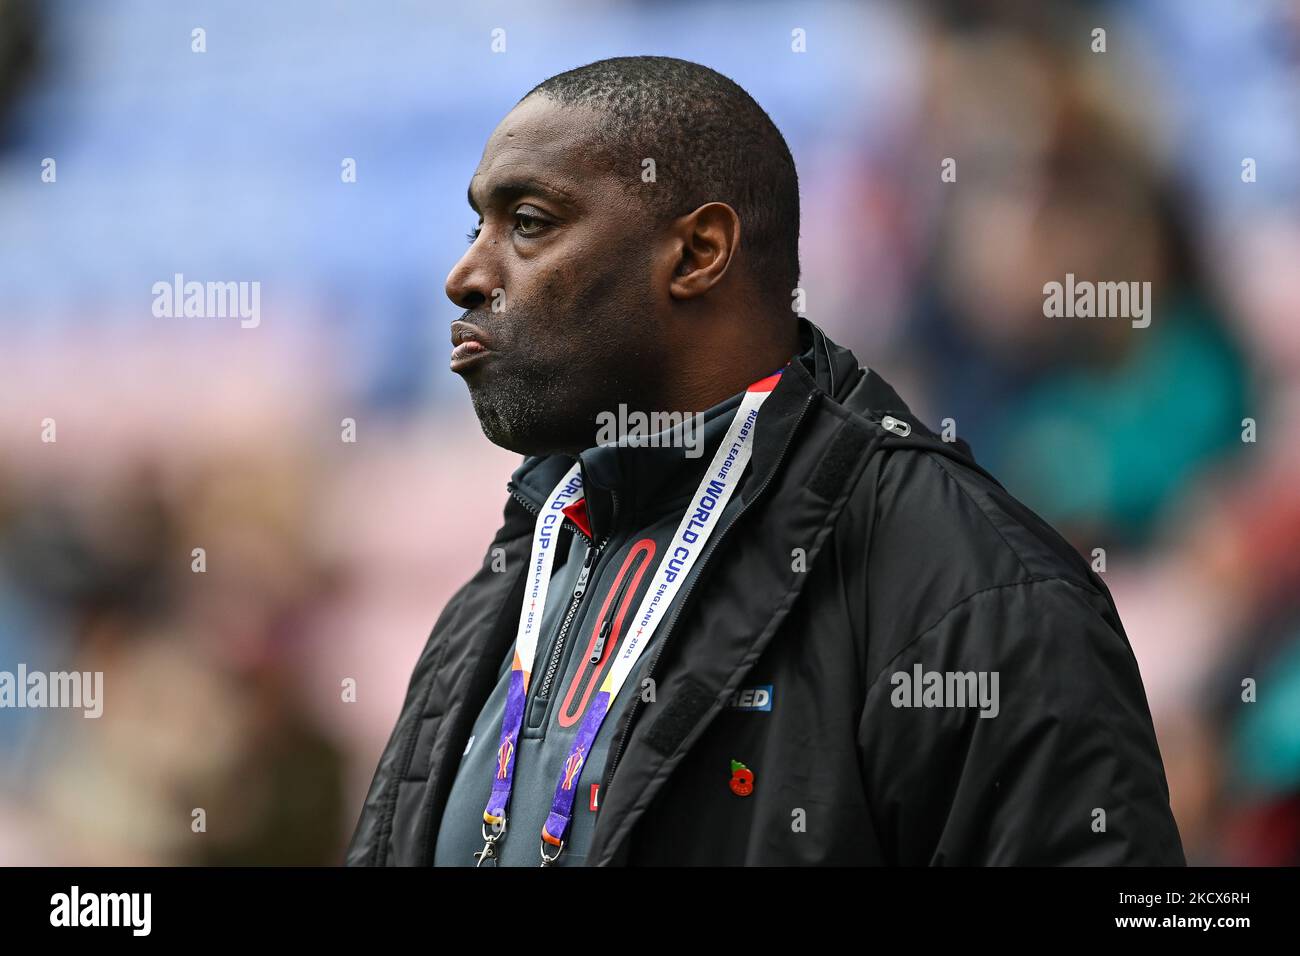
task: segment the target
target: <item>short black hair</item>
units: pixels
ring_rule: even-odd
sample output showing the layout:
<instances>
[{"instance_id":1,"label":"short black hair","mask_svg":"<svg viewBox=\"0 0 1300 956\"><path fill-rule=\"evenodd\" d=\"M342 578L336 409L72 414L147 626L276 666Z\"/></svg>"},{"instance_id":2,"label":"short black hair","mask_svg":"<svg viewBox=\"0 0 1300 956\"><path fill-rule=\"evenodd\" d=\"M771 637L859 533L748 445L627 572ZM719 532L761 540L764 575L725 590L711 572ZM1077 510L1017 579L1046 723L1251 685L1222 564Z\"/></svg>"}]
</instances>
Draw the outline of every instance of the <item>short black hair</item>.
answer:
<instances>
[{"instance_id":1,"label":"short black hair","mask_svg":"<svg viewBox=\"0 0 1300 956\"><path fill-rule=\"evenodd\" d=\"M589 106L605 117L593 136L592 153L600 164L627 178L630 193L647 205L657 225L686 214L708 202L721 201L733 207L741 222L741 262L746 264L761 297L774 305L782 299L788 307L799 278L799 199L796 169L787 143L769 116L741 86L712 69L686 60L660 56L635 56L604 59L549 77L519 100L539 93L562 105ZM642 163L647 157L655 161L655 182L651 188L641 182Z\"/></svg>"}]
</instances>

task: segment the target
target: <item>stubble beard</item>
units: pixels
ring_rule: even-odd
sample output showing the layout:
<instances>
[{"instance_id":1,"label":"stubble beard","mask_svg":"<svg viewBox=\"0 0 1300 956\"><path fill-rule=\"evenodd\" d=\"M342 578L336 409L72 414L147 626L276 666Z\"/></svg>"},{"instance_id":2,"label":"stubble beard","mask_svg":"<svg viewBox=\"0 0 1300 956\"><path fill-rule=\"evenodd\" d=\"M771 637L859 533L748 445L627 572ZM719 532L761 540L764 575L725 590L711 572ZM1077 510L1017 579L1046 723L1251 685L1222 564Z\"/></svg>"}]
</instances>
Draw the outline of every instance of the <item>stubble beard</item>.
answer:
<instances>
[{"instance_id":1,"label":"stubble beard","mask_svg":"<svg viewBox=\"0 0 1300 956\"><path fill-rule=\"evenodd\" d=\"M487 380L470 385L471 401L486 438L496 445L523 455L573 454L595 445L597 413L613 406L628 389L641 393L654 377L655 351L646 347L643 334L628 333L642 321L641 311L650 296L648 263L638 263L642 268L629 270L615 277L608 273L595 275L559 314L567 317L568 326L562 341L554 341L545 357L512 355L510 368L493 368ZM546 327L544 322L528 322L528 327Z\"/></svg>"},{"instance_id":2,"label":"stubble beard","mask_svg":"<svg viewBox=\"0 0 1300 956\"><path fill-rule=\"evenodd\" d=\"M471 401L485 437L494 444L523 455L546 454L561 450L560 446L568 444L563 437L555 433L555 405L544 393L543 387L528 374L516 374L490 385L471 387Z\"/></svg>"}]
</instances>

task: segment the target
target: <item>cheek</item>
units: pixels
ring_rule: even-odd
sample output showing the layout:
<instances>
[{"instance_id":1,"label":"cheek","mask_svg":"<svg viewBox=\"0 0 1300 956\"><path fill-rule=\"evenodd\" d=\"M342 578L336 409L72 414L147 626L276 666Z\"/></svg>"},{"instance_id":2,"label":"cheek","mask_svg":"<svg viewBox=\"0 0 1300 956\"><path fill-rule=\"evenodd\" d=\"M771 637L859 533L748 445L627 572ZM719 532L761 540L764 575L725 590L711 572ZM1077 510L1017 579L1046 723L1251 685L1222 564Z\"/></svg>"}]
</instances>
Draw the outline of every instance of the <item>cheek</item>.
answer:
<instances>
[{"instance_id":1,"label":"cheek","mask_svg":"<svg viewBox=\"0 0 1300 956\"><path fill-rule=\"evenodd\" d=\"M568 255L547 265L540 273L532 288L535 310L543 317L561 312L567 328L595 329L604 325L603 317L611 303L618 301L626 290L634 284L636 273L624 263L603 253L599 255Z\"/></svg>"},{"instance_id":2,"label":"cheek","mask_svg":"<svg viewBox=\"0 0 1300 956\"><path fill-rule=\"evenodd\" d=\"M654 312L650 251L645 243L631 240L625 233L618 235L585 235L557 245L533 259L514 263L512 287L516 292L511 299L520 334L533 338L534 346L550 355L578 348L600 352L616 349L639 353L651 337L649 324Z\"/></svg>"}]
</instances>

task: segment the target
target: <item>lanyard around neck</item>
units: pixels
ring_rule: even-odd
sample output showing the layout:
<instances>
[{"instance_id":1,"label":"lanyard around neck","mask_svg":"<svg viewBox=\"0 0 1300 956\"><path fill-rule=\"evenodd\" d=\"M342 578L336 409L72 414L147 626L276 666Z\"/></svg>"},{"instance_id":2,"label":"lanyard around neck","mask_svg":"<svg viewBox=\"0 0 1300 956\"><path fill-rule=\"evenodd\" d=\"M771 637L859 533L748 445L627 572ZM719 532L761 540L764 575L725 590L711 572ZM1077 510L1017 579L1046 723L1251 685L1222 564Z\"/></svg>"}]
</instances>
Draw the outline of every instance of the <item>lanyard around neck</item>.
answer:
<instances>
[{"instance_id":1,"label":"lanyard around neck","mask_svg":"<svg viewBox=\"0 0 1300 956\"><path fill-rule=\"evenodd\" d=\"M562 850L576 792L576 782L600 728L614 701L710 538L751 457L758 410L775 387L781 375L781 370L750 385L746 392L675 533L630 624L629 631L597 695L588 707L558 779L552 807L541 833L543 866L552 862ZM496 855L496 844L502 839L513 783L516 751L554 555L555 536L563 519L562 509L581 498L582 480L577 462L553 489L540 513L535 531L493 778L492 790L483 815L484 850L474 855L480 864ZM555 855L547 857L547 845L555 847ZM490 824L497 832L488 834Z\"/></svg>"}]
</instances>

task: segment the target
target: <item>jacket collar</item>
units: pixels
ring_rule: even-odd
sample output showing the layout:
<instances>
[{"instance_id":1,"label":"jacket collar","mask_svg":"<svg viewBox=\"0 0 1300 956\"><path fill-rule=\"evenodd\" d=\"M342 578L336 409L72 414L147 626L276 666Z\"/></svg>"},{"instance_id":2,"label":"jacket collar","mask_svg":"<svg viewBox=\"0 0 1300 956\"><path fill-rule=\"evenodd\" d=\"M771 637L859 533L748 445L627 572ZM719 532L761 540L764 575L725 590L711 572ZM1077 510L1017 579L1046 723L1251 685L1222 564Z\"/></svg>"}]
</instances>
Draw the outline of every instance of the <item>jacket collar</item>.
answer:
<instances>
[{"instance_id":1,"label":"jacket collar","mask_svg":"<svg viewBox=\"0 0 1300 956\"><path fill-rule=\"evenodd\" d=\"M667 442L668 430L643 442L594 446L575 456L580 463L586 497L585 516L595 541L602 540L619 521L633 515L649 519L684 506L724 436L744 393L736 393L703 412L697 455L689 456L681 441ZM753 472L760 475L781 452L781 439L809 394L816 389L836 397L848 394L862 373L852 352L830 341L815 324L802 317L798 320L801 351L787 366L781 382L765 404L763 416L768 425L755 436ZM558 454L546 456L527 456L510 477L509 490L528 501L534 510L542 508L549 493L575 461L574 455ZM690 432L681 432L679 437L691 437Z\"/></svg>"}]
</instances>

